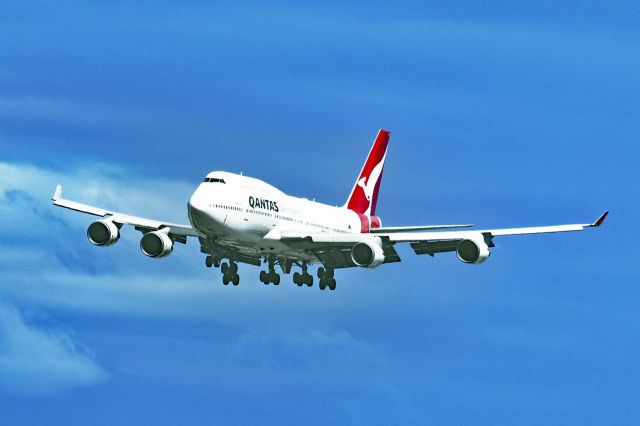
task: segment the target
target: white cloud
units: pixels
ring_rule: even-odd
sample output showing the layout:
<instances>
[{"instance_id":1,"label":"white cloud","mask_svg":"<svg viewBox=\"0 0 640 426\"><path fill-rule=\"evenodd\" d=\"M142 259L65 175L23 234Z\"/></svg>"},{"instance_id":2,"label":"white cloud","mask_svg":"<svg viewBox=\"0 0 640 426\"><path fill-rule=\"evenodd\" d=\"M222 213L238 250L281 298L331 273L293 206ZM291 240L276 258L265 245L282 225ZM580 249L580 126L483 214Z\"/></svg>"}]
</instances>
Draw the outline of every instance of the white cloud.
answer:
<instances>
[{"instance_id":1,"label":"white cloud","mask_svg":"<svg viewBox=\"0 0 640 426\"><path fill-rule=\"evenodd\" d=\"M11 305L0 302L0 385L7 391L23 394L37 394L53 392L71 387L95 385L107 379L106 371L96 363L87 351L79 348L64 331L44 330L26 324L18 311Z\"/></svg>"},{"instance_id":2,"label":"white cloud","mask_svg":"<svg viewBox=\"0 0 640 426\"><path fill-rule=\"evenodd\" d=\"M20 219L15 205L8 202L11 194L18 192L26 195L30 205L47 211L56 212L56 216L64 217L61 210L52 208L50 200L57 183L65 184L65 196L80 201L109 209L118 210L126 209L128 213L147 216L161 220L186 222L186 204L191 193L198 183L181 182L162 178L144 179L128 173L117 165L92 163L89 167L62 171L39 168L33 165L4 163L0 163L0 207L8 214L2 215L7 221ZM15 213L7 217L11 209Z\"/></svg>"}]
</instances>

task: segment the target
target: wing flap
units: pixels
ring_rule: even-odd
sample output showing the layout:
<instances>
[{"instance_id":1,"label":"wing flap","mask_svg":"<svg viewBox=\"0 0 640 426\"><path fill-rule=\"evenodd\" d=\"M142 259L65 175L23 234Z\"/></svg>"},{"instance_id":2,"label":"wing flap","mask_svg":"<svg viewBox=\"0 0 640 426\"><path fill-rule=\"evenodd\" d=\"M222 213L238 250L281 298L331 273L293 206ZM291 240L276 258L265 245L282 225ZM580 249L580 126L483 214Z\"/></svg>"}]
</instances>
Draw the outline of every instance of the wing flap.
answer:
<instances>
[{"instance_id":1,"label":"wing flap","mask_svg":"<svg viewBox=\"0 0 640 426\"><path fill-rule=\"evenodd\" d=\"M459 224L455 225L436 225L414 226L388 227L383 227L375 229L371 229L371 233L379 234L382 233L409 232L417 231L436 230L441 229L464 228L472 227L475 225L469 224Z\"/></svg>"},{"instance_id":2,"label":"wing flap","mask_svg":"<svg viewBox=\"0 0 640 426\"><path fill-rule=\"evenodd\" d=\"M438 241L430 242L426 241L414 242L410 243L411 247L417 255L422 255L426 254L433 257L436 253L447 252L455 251L458 243L458 241L454 240L448 241Z\"/></svg>"}]
</instances>

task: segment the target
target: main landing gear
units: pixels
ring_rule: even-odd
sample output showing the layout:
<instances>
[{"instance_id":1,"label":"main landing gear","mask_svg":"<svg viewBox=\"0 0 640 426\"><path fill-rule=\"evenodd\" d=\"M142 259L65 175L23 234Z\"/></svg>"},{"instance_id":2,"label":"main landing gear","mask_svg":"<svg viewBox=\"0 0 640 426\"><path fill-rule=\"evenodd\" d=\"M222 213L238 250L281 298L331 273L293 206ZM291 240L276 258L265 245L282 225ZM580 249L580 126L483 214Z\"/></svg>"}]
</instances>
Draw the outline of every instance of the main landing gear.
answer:
<instances>
[{"instance_id":1,"label":"main landing gear","mask_svg":"<svg viewBox=\"0 0 640 426\"><path fill-rule=\"evenodd\" d=\"M206 256L205 263L207 267L219 267L223 275L222 280L225 286L230 283L236 286L240 283L240 279L238 272L238 265L235 261L230 259L228 262L223 262L221 257L213 255ZM335 291L336 285L333 268L321 267L317 270L317 275L319 279L319 286L320 290L324 290L328 288ZM261 282L266 285L270 284L279 285L281 280L280 276L275 270L276 259L267 259L268 263L268 271L260 271L259 277ZM300 287L304 285L312 288L314 279L312 275L308 272L307 263L305 262L301 264L302 272L297 272L293 273L293 282ZM285 272L290 273L290 265L286 270Z\"/></svg>"},{"instance_id":2,"label":"main landing gear","mask_svg":"<svg viewBox=\"0 0 640 426\"><path fill-rule=\"evenodd\" d=\"M207 255L205 259L205 264L207 268L209 268L213 266L217 268L220 267L221 260L217 257L211 255Z\"/></svg>"},{"instance_id":3,"label":"main landing gear","mask_svg":"<svg viewBox=\"0 0 640 426\"><path fill-rule=\"evenodd\" d=\"M312 275L309 274L307 270L307 264L303 262L302 269L302 274L295 272L293 275L293 279L294 283L300 287L304 284L305 284L310 287L313 285L313 279Z\"/></svg>"},{"instance_id":4,"label":"main landing gear","mask_svg":"<svg viewBox=\"0 0 640 426\"><path fill-rule=\"evenodd\" d=\"M238 272L238 264L231 260L230 259L229 263L222 263L220 258L212 255L208 255L205 259L205 265L209 268L213 266L217 268L220 267L221 271L223 275L223 284L227 286L230 282L235 286L239 285L240 279Z\"/></svg>"},{"instance_id":5,"label":"main landing gear","mask_svg":"<svg viewBox=\"0 0 640 426\"><path fill-rule=\"evenodd\" d=\"M261 282L266 285L272 283L275 285L280 285L280 275L275 272L275 262L273 259L269 259L269 268L268 272L264 271L260 271L259 277Z\"/></svg>"},{"instance_id":6,"label":"main landing gear","mask_svg":"<svg viewBox=\"0 0 640 426\"><path fill-rule=\"evenodd\" d=\"M240 278L238 274L238 268L237 263L231 261L228 263L222 263L220 267L223 274L223 284L227 286L230 282L235 286L239 285Z\"/></svg>"},{"instance_id":7,"label":"main landing gear","mask_svg":"<svg viewBox=\"0 0 640 426\"><path fill-rule=\"evenodd\" d=\"M336 286L336 281L334 277L334 270L330 268L326 268L320 267L317 272L319 280L320 278L319 285L320 290L323 290L328 287L331 290L335 290Z\"/></svg>"}]
</instances>

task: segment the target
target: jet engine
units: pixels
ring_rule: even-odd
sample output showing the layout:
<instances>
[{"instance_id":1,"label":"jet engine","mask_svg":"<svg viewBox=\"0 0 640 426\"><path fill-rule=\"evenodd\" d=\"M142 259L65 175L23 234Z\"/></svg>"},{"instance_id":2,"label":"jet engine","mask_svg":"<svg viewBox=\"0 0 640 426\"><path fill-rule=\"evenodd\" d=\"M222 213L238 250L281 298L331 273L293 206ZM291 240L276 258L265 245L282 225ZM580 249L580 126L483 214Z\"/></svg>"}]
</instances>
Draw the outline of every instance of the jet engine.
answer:
<instances>
[{"instance_id":1,"label":"jet engine","mask_svg":"<svg viewBox=\"0 0 640 426\"><path fill-rule=\"evenodd\" d=\"M160 258L168 256L173 251L173 242L166 232L159 231L147 232L141 239L140 244L141 251L147 256L154 258Z\"/></svg>"},{"instance_id":2,"label":"jet engine","mask_svg":"<svg viewBox=\"0 0 640 426\"><path fill-rule=\"evenodd\" d=\"M357 243L351 248L351 255L352 261L358 266L362 267L375 268L384 262L385 258L381 245L373 241L368 241L366 242L361 242Z\"/></svg>"},{"instance_id":3,"label":"jet engine","mask_svg":"<svg viewBox=\"0 0 640 426\"><path fill-rule=\"evenodd\" d=\"M114 244L118 241L120 234L118 226L109 220L98 220L89 225L87 232L87 237L91 243L97 246L109 246Z\"/></svg>"},{"instance_id":4,"label":"jet engine","mask_svg":"<svg viewBox=\"0 0 640 426\"><path fill-rule=\"evenodd\" d=\"M472 264L479 264L487 260L490 255L489 247L488 246L481 237L480 238L466 239L460 241L457 245L456 252L457 256L462 262Z\"/></svg>"}]
</instances>

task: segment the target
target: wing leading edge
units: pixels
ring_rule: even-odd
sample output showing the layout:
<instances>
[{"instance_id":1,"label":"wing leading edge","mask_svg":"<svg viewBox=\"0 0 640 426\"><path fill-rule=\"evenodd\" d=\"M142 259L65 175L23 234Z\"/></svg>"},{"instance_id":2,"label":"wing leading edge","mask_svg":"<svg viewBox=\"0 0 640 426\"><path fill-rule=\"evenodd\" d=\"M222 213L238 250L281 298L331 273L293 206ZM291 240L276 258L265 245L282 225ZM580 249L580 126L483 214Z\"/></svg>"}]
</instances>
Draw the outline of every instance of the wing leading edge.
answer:
<instances>
[{"instance_id":1,"label":"wing leading edge","mask_svg":"<svg viewBox=\"0 0 640 426\"><path fill-rule=\"evenodd\" d=\"M323 233L312 234L295 231L282 231L279 235L279 240L291 247L322 250L342 250L357 243L369 241L373 238L379 237L382 242L382 247L392 253L385 247L390 247L397 243L409 243L417 254L428 254L432 256L436 253L443 252L455 251L458 243L463 240L469 239L476 240L483 239L489 247L493 247L493 237L499 236L536 234L566 232L581 231L587 228L601 226L609 212L606 211L593 223L498 229L425 232L395 232L394 228L389 232L353 234ZM391 262L400 260L394 250Z\"/></svg>"},{"instance_id":2,"label":"wing leading edge","mask_svg":"<svg viewBox=\"0 0 640 426\"><path fill-rule=\"evenodd\" d=\"M63 190L62 185L57 185L55 192L52 198L53 204L57 206L88 214L107 218L119 225L130 225L139 230L156 230L169 228L169 233L177 236L186 237L192 236L195 237L202 237L200 233L188 225L177 224L149 219L116 212L62 198L62 194Z\"/></svg>"}]
</instances>

